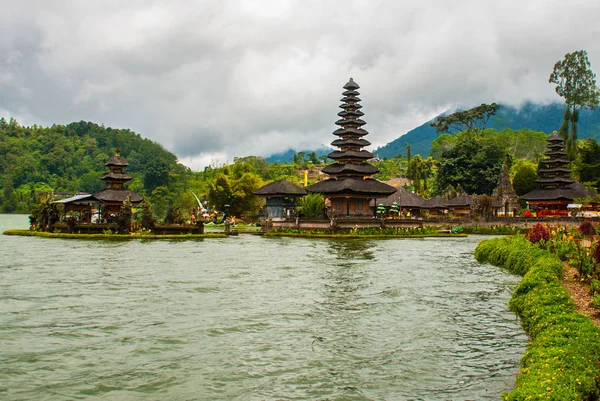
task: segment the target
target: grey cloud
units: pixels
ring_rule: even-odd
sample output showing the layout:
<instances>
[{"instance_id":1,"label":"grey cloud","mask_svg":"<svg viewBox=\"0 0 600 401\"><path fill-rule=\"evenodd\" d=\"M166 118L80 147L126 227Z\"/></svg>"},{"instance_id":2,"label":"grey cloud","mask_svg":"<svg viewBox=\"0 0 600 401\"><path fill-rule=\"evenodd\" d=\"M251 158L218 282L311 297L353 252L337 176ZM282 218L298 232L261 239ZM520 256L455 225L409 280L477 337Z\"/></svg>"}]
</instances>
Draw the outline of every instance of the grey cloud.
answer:
<instances>
[{"instance_id":1,"label":"grey cloud","mask_svg":"<svg viewBox=\"0 0 600 401\"><path fill-rule=\"evenodd\" d=\"M61 0L11 2L0 17L0 111L26 119L21 123L50 125L85 119L116 127L126 127L162 144L187 160L204 155L244 156L331 143L343 83L351 76L360 84L370 141L381 146L448 108L494 101L517 104L529 99L537 101L559 100L547 80L553 65L567 52L586 48L593 66L600 62L600 47L595 16L600 14L600 3L593 1L572 1L567 8L559 1L504 2L374 1L181 1L177 2L109 1L99 3Z\"/></svg>"}]
</instances>

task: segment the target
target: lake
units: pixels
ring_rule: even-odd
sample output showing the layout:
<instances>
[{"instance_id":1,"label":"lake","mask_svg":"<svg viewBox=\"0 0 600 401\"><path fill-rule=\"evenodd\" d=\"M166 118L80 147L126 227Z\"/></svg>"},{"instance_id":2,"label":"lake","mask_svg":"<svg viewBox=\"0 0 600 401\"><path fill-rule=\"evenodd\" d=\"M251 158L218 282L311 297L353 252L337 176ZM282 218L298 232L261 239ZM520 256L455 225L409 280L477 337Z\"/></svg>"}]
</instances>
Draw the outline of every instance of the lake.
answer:
<instances>
[{"instance_id":1,"label":"lake","mask_svg":"<svg viewBox=\"0 0 600 401\"><path fill-rule=\"evenodd\" d=\"M19 400L499 400L501 392L513 389L520 356L524 353L528 339L515 315L507 309L508 300L520 278L493 266L477 263L472 256L477 243L486 237L368 240L333 240L302 238L267 238L242 234L231 238L181 241L92 241L0 236L0 399ZM0 230L28 227L27 216L0 215Z\"/></svg>"}]
</instances>

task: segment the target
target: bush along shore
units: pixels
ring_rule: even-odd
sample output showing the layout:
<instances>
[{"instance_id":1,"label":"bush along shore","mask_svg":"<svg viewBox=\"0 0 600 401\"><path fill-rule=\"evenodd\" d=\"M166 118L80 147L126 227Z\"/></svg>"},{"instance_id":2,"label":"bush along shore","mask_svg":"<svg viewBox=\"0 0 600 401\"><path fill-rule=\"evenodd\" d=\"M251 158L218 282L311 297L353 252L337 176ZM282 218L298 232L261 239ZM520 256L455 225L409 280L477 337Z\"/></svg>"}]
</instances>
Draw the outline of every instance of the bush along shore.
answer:
<instances>
[{"instance_id":1,"label":"bush along shore","mask_svg":"<svg viewBox=\"0 0 600 401\"><path fill-rule=\"evenodd\" d=\"M399 228L360 228L356 227L348 230L338 230L314 229L310 230L306 229L291 228L281 229L265 232L264 236L308 237L315 238L340 238L344 239L367 238L376 238L380 239L391 238L413 238L436 237L464 237L467 235L460 233L440 232L437 227Z\"/></svg>"},{"instance_id":2,"label":"bush along shore","mask_svg":"<svg viewBox=\"0 0 600 401\"><path fill-rule=\"evenodd\" d=\"M560 281L563 274L563 265L558 256L521 235L486 240L480 243L475 252L475 258L480 262L485 262L505 268L516 274L524 275L520 284L516 287L510 302L510 308L521 317L523 326L530 336L531 340L521 361L521 368L513 392L503 394L503 400L598 400L600 396L598 381L600 377L600 329L587 317L576 312L575 305L567 291L562 286Z\"/></svg>"},{"instance_id":3,"label":"bush along shore","mask_svg":"<svg viewBox=\"0 0 600 401\"><path fill-rule=\"evenodd\" d=\"M12 229L4 231L3 235L24 236L32 236L46 238L79 239L104 240L133 240L137 239L146 240L163 239L186 240L193 240L209 238L225 238L228 236L223 233L186 234L168 234L160 235L148 233L141 233L119 234L113 233L91 234L48 232L28 230L24 229Z\"/></svg>"}]
</instances>

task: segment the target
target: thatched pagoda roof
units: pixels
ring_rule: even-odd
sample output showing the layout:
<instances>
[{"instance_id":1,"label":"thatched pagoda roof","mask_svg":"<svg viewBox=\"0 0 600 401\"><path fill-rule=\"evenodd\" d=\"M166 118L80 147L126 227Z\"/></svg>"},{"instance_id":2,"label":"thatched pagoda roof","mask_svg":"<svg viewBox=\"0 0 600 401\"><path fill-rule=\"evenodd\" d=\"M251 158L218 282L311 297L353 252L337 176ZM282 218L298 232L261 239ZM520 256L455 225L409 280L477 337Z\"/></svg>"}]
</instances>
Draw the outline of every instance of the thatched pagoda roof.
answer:
<instances>
[{"instance_id":1,"label":"thatched pagoda roof","mask_svg":"<svg viewBox=\"0 0 600 401\"><path fill-rule=\"evenodd\" d=\"M120 156L120 154L116 154L112 156L111 156L107 162L106 161L105 166L116 166L125 167L130 166L125 158Z\"/></svg>"},{"instance_id":2,"label":"thatched pagoda roof","mask_svg":"<svg viewBox=\"0 0 600 401\"><path fill-rule=\"evenodd\" d=\"M265 185L254 192L255 195L268 197L269 196L294 197L298 197L303 196L307 194L306 190L288 181L284 180L280 180Z\"/></svg>"},{"instance_id":3,"label":"thatched pagoda roof","mask_svg":"<svg viewBox=\"0 0 600 401\"><path fill-rule=\"evenodd\" d=\"M429 199L424 201L422 206L421 207L421 208L426 209L444 209L448 206L446 206L446 201L437 195L436 197Z\"/></svg>"},{"instance_id":4,"label":"thatched pagoda roof","mask_svg":"<svg viewBox=\"0 0 600 401\"><path fill-rule=\"evenodd\" d=\"M124 173L116 173L112 171L105 173L100 177L101 180L116 181L128 181L132 179L132 178L133 177L128 174Z\"/></svg>"},{"instance_id":5,"label":"thatched pagoda roof","mask_svg":"<svg viewBox=\"0 0 600 401\"><path fill-rule=\"evenodd\" d=\"M577 182L575 182L563 188L546 189L542 188L536 189L522 196L522 199L529 201L539 201L562 200L566 200L571 201L577 198L583 198L589 196L593 196L596 192Z\"/></svg>"},{"instance_id":6,"label":"thatched pagoda roof","mask_svg":"<svg viewBox=\"0 0 600 401\"><path fill-rule=\"evenodd\" d=\"M363 147L371 145L372 144L368 141L364 139L360 138L350 138L346 139L337 139L330 143L333 146L339 147L343 146L347 146L351 145Z\"/></svg>"},{"instance_id":7,"label":"thatched pagoda roof","mask_svg":"<svg viewBox=\"0 0 600 401\"><path fill-rule=\"evenodd\" d=\"M114 189L108 188L97 192L92 196L102 202L124 202L129 195L131 197L131 201L133 204L140 203L143 199L141 196L129 190L123 189Z\"/></svg>"},{"instance_id":8,"label":"thatched pagoda roof","mask_svg":"<svg viewBox=\"0 0 600 401\"><path fill-rule=\"evenodd\" d=\"M353 178L348 178L344 179L330 179L318 182L310 186L306 187L306 191L311 192L320 193L325 195L346 194L373 196L387 196L395 192L396 188L390 186L384 183L374 179L364 179L360 180Z\"/></svg>"},{"instance_id":9,"label":"thatched pagoda roof","mask_svg":"<svg viewBox=\"0 0 600 401\"><path fill-rule=\"evenodd\" d=\"M372 175L378 173L379 169L367 163L358 164L348 164L334 163L323 168L321 171L326 174L356 173L367 175Z\"/></svg>"},{"instance_id":10,"label":"thatched pagoda roof","mask_svg":"<svg viewBox=\"0 0 600 401\"><path fill-rule=\"evenodd\" d=\"M392 205L395 201L403 208L421 208L425 201L423 198L416 194L415 194L403 187L399 187L396 192L392 194L385 198L373 200L371 202L371 206L375 206L375 203L384 205L388 207Z\"/></svg>"},{"instance_id":11,"label":"thatched pagoda roof","mask_svg":"<svg viewBox=\"0 0 600 401\"><path fill-rule=\"evenodd\" d=\"M460 195L454 198L450 199L445 202L448 207L453 208L451 207L464 206L469 206L473 205L473 197L474 196L465 194L466 195Z\"/></svg>"}]
</instances>

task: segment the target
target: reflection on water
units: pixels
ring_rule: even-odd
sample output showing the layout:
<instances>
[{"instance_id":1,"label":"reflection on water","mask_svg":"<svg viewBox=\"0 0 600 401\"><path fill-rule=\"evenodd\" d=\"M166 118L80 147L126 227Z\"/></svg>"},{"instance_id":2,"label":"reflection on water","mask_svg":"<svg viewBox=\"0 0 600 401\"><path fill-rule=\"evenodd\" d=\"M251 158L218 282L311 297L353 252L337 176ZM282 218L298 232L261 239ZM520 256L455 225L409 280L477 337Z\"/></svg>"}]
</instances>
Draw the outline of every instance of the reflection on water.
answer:
<instances>
[{"instance_id":1,"label":"reflection on water","mask_svg":"<svg viewBox=\"0 0 600 401\"><path fill-rule=\"evenodd\" d=\"M329 241L328 247L331 254L335 255L340 260L348 260L352 261L369 260L376 259L373 250L376 246L373 241L365 240L358 240L354 239L346 240L341 240L333 240Z\"/></svg>"},{"instance_id":2,"label":"reflection on water","mask_svg":"<svg viewBox=\"0 0 600 401\"><path fill-rule=\"evenodd\" d=\"M15 400L97 399L300 400L498 400L501 392L510 390L527 340L514 315L507 310L507 302L518 279L493 267L476 263L471 255L479 238L368 241L254 237L243 236L199 242L107 242L70 241L0 236L0 398ZM18 226L20 217L0 216L0 229Z\"/></svg>"}]
</instances>

